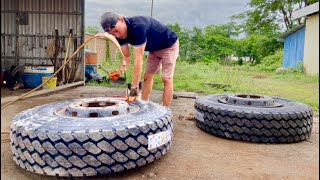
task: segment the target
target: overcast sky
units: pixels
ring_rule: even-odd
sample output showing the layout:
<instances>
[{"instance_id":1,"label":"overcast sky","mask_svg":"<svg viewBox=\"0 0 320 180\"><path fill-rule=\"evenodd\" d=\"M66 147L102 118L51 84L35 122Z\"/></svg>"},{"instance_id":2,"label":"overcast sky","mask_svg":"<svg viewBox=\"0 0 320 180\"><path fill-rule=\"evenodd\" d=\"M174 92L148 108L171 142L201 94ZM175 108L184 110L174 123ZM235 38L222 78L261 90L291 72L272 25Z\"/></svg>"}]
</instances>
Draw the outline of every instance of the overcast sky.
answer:
<instances>
[{"instance_id":1,"label":"overcast sky","mask_svg":"<svg viewBox=\"0 0 320 180\"><path fill-rule=\"evenodd\" d=\"M165 24L172 24L177 23L184 27L192 27L194 26L202 28L208 25L214 24L215 25L223 24L227 23L232 15L243 12L249 8L247 4L249 0L153 0L153 17ZM129 16L144 15L151 16L151 4L152 0L85 0L85 25L100 26L99 20L101 15L106 11L116 12L122 15Z\"/></svg>"}]
</instances>

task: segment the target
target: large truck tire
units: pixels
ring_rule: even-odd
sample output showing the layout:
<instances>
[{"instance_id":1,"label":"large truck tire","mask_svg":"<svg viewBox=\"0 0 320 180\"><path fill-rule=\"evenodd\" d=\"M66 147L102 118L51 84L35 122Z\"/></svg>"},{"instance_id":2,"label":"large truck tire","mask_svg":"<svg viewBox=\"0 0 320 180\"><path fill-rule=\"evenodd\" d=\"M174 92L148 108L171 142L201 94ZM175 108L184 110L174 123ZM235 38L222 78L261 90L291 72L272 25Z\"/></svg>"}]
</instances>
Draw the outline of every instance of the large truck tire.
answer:
<instances>
[{"instance_id":1,"label":"large truck tire","mask_svg":"<svg viewBox=\"0 0 320 180\"><path fill-rule=\"evenodd\" d=\"M213 95L198 97L195 102L195 119L199 128L209 133L222 137L238 140L248 141L262 143L291 143L305 140L310 136L313 122L313 113L311 108L305 104L278 97L271 97L258 95L236 94L220 94L216 95Z\"/></svg>"},{"instance_id":2,"label":"large truck tire","mask_svg":"<svg viewBox=\"0 0 320 180\"><path fill-rule=\"evenodd\" d=\"M173 131L173 126L172 113L169 109L155 103L144 101L136 101L129 104L120 98L88 98L69 101L51 103L26 110L16 115L13 120L11 126L11 148L13 155L13 159L18 166L32 172L45 175L56 176L77 177L103 175L119 172L130 169L150 163L164 155L171 147Z\"/></svg>"}]
</instances>

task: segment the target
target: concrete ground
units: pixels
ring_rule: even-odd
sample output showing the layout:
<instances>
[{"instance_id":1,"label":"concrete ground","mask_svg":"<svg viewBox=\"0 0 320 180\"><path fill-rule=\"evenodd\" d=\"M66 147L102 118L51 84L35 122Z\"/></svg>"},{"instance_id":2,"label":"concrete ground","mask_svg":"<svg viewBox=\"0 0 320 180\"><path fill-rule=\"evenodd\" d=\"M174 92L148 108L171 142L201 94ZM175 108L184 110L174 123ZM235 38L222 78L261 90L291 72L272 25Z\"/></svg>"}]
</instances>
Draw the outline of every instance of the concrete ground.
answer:
<instances>
[{"instance_id":1,"label":"concrete ground","mask_svg":"<svg viewBox=\"0 0 320 180\"><path fill-rule=\"evenodd\" d=\"M138 168L125 172L101 177L85 178L86 179L163 179L169 180L174 179L283 179L319 179L319 116L315 115L314 120L314 124L310 138L306 141L290 144L260 144L229 140L211 135L199 129L192 118L194 109L194 99L183 98L173 99L171 107L175 124L174 129L173 145L167 154L154 162ZM98 97L124 95L125 89L83 86L65 90L51 94L28 98L17 102L9 106L1 111L1 131L10 131L10 122L14 115L24 110L40 105L57 101L63 101L77 98ZM16 165L12 159L9 142L1 143L1 179L7 180L14 180L67 179L38 175L27 171ZM161 104L161 92L154 90L151 100ZM11 95L6 91L1 91L3 100L4 95ZM183 95L196 95L193 93L183 93ZM83 178L73 178L76 179L85 179Z\"/></svg>"}]
</instances>

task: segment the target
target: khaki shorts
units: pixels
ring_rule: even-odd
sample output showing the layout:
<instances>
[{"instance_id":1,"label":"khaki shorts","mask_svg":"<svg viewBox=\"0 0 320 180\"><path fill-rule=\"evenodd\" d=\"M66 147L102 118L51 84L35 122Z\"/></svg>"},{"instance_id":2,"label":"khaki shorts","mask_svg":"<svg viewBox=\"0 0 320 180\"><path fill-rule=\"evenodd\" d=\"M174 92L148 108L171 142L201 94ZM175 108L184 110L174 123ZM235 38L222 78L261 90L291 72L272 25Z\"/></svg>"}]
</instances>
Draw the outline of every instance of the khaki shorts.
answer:
<instances>
[{"instance_id":1,"label":"khaki shorts","mask_svg":"<svg viewBox=\"0 0 320 180\"><path fill-rule=\"evenodd\" d=\"M145 73L148 74L154 74L158 72L161 64L162 66L162 77L165 78L173 78L173 77L176 61L179 55L179 40L177 40L175 44L168 48L156 51L150 52L147 61L146 69Z\"/></svg>"}]
</instances>

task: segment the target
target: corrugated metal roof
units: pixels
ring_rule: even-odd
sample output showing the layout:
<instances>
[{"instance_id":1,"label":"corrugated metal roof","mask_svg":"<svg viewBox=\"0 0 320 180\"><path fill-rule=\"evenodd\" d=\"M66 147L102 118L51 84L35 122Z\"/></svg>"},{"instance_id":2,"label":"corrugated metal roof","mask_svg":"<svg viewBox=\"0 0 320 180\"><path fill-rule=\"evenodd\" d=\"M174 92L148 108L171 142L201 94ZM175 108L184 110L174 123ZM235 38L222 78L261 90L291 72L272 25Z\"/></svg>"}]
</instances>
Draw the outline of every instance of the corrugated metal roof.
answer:
<instances>
[{"instance_id":1,"label":"corrugated metal roof","mask_svg":"<svg viewBox=\"0 0 320 180\"><path fill-rule=\"evenodd\" d=\"M305 7L293 12L292 15L291 20L292 20L305 16L316 13L317 12L319 12L319 2L315 3Z\"/></svg>"},{"instance_id":2,"label":"corrugated metal roof","mask_svg":"<svg viewBox=\"0 0 320 180\"><path fill-rule=\"evenodd\" d=\"M305 27L305 24L304 24L297 26L285 32L281 35L278 37L278 41L279 40L283 41L283 39L292 34L298 31L304 27Z\"/></svg>"}]
</instances>

